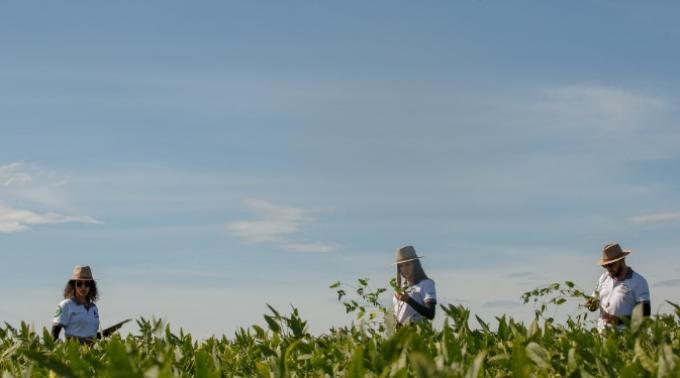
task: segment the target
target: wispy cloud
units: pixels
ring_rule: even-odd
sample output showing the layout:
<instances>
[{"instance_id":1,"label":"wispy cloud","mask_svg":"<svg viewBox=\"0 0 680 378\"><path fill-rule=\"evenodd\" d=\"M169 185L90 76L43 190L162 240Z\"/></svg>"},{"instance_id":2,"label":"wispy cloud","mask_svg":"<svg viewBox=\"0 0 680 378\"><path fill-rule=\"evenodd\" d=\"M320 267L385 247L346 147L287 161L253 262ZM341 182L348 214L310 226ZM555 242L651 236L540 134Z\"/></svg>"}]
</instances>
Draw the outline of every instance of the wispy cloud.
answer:
<instances>
[{"instance_id":1,"label":"wispy cloud","mask_svg":"<svg viewBox=\"0 0 680 378\"><path fill-rule=\"evenodd\" d=\"M312 242L308 243L283 243L281 247L285 250L295 252L315 252L326 253L334 251L337 248L333 245L328 243L318 242Z\"/></svg>"},{"instance_id":2,"label":"wispy cloud","mask_svg":"<svg viewBox=\"0 0 680 378\"><path fill-rule=\"evenodd\" d=\"M281 236L294 233L298 231L301 225L308 223L314 220L313 211L295 207L275 205L264 201L252 199L249 199L244 202L261 219L250 221L238 221L227 224L227 229L244 242L249 243L269 243L278 241Z\"/></svg>"},{"instance_id":3,"label":"wispy cloud","mask_svg":"<svg viewBox=\"0 0 680 378\"><path fill-rule=\"evenodd\" d=\"M275 245L286 251L301 252L331 252L336 249L333 245L322 242L294 242L289 240L290 236L299 232L301 227L316 220L315 214L317 211L297 207L277 205L265 201L254 199L247 199L244 204L260 219L253 220L229 222L226 226L228 231L245 243L252 244L268 244Z\"/></svg>"},{"instance_id":4,"label":"wispy cloud","mask_svg":"<svg viewBox=\"0 0 680 378\"><path fill-rule=\"evenodd\" d=\"M663 99L618 88L582 85L563 86L548 92L552 99L554 108L558 115L565 116L576 124L588 126L595 126L611 130L632 130L643 124L644 120L660 110L666 108L667 104Z\"/></svg>"},{"instance_id":5,"label":"wispy cloud","mask_svg":"<svg viewBox=\"0 0 680 378\"><path fill-rule=\"evenodd\" d=\"M14 162L9 164L0 166L0 186L6 187L10 187L21 186L29 183L32 181L32 177L27 173L21 170L22 164L18 162Z\"/></svg>"},{"instance_id":6,"label":"wispy cloud","mask_svg":"<svg viewBox=\"0 0 680 378\"><path fill-rule=\"evenodd\" d=\"M65 208L64 203L56 189L65 185L65 180L42 170L37 167L20 162L13 162L5 165L0 165L0 190L4 203L0 203L0 233L11 233L29 230L31 226L52 224L71 223L100 224L100 222L90 216L78 215L67 215L62 212L55 212L53 208ZM23 207L38 208L48 208L44 210L28 210ZM15 206L17 201L23 205ZM32 205L26 206L27 203Z\"/></svg>"},{"instance_id":7,"label":"wispy cloud","mask_svg":"<svg viewBox=\"0 0 680 378\"><path fill-rule=\"evenodd\" d=\"M10 202L14 201L33 204L38 207L61 208L67 207L64 193L64 188L68 182L66 178L60 175L41 168L35 165L22 162L14 162L4 165L0 165L0 194L6 202Z\"/></svg>"},{"instance_id":8,"label":"wispy cloud","mask_svg":"<svg viewBox=\"0 0 680 378\"><path fill-rule=\"evenodd\" d=\"M675 222L680 221L680 212L661 212L657 213L647 214L635 216L628 218L628 222L635 224L643 224L664 223Z\"/></svg>"},{"instance_id":9,"label":"wispy cloud","mask_svg":"<svg viewBox=\"0 0 680 378\"><path fill-rule=\"evenodd\" d=\"M14 209L0 204L0 233L10 233L30 230L30 226L37 225L69 223L100 224L100 222L89 216L72 216L60 214L52 212L44 213L38 213L28 210Z\"/></svg>"}]
</instances>

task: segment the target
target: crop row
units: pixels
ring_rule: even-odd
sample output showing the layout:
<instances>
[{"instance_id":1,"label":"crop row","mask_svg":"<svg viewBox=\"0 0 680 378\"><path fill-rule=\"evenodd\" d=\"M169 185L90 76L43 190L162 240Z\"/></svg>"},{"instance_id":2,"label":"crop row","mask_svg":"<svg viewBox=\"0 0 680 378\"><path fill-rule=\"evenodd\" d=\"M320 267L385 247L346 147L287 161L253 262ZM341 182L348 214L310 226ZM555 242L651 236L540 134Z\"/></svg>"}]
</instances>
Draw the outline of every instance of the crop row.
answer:
<instances>
[{"instance_id":1,"label":"crop row","mask_svg":"<svg viewBox=\"0 0 680 378\"><path fill-rule=\"evenodd\" d=\"M0 328L0 367L3 377L61 376L68 377L166 377L185 376L208 377L366 377L525 377L534 376L603 377L680 376L680 307L674 304L675 314L656 315L648 319L636 314L623 330L608 330L600 335L583 316L570 317L564 324L558 324L538 311L534 322L524 324L504 315L498 316L493 328L485 321L475 316L478 327L470 327L471 312L463 306L440 306L445 319L442 327L434 328L428 322L397 328L377 299L384 289L371 291L364 280L358 284L358 298L345 301L347 311L357 313L358 320L350 326L334 328L321 335L310 335L297 309L285 315L272 307L265 317L266 328L256 325L240 329L231 337L214 337L196 341L186 332L173 333L168 325L159 320L137 319L138 331L121 338L118 334L89 346L72 341L55 343L47 330L37 332L24 323L15 328L7 324ZM557 285L540 296L562 289Z\"/></svg>"}]
</instances>

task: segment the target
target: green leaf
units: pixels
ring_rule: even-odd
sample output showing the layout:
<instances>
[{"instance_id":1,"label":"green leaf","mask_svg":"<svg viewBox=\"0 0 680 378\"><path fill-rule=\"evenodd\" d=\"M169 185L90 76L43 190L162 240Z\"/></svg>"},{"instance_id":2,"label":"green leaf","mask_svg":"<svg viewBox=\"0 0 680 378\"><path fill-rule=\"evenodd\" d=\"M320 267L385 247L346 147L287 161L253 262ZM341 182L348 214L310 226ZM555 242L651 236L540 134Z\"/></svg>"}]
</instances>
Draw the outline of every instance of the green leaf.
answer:
<instances>
[{"instance_id":1,"label":"green leaf","mask_svg":"<svg viewBox=\"0 0 680 378\"><path fill-rule=\"evenodd\" d=\"M111 377L141 377L141 373L135 369L132 363L124 345L118 335L111 338L107 346L106 350L109 361L107 375Z\"/></svg>"},{"instance_id":2,"label":"green leaf","mask_svg":"<svg viewBox=\"0 0 680 378\"><path fill-rule=\"evenodd\" d=\"M522 378L529 377L529 361L525 350L522 346L520 341L513 341L513 346L511 358L512 377L518 378Z\"/></svg>"},{"instance_id":3,"label":"green leaf","mask_svg":"<svg viewBox=\"0 0 680 378\"><path fill-rule=\"evenodd\" d=\"M634 347L635 357L640 363L645 370L651 374L656 373L657 367L656 363L652 359L645 351L641 344L641 340L637 339Z\"/></svg>"},{"instance_id":4,"label":"green leaf","mask_svg":"<svg viewBox=\"0 0 680 378\"><path fill-rule=\"evenodd\" d=\"M546 369L551 367L550 360L550 355L546 349L535 342L530 342L526 347L526 353L528 358L535 363L538 367L542 369Z\"/></svg>"},{"instance_id":5,"label":"green leaf","mask_svg":"<svg viewBox=\"0 0 680 378\"><path fill-rule=\"evenodd\" d=\"M266 305L272 313L273 314L277 317L280 317L280 315L279 313L275 308L268 304L266 304Z\"/></svg>"},{"instance_id":6,"label":"green leaf","mask_svg":"<svg viewBox=\"0 0 680 378\"><path fill-rule=\"evenodd\" d=\"M537 320L533 320L529 327L527 331L527 338L531 338L540 334L540 327Z\"/></svg>"},{"instance_id":7,"label":"green leaf","mask_svg":"<svg viewBox=\"0 0 680 378\"><path fill-rule=\"evenodd\" d=\"M576 348L573 347L569 349L567 361L567 372L570 374L577 370L578 368L578 359L576 353Z\"/></svg>"},{"instance_id":8,"label":"green leaf","mask_svg":"<svg viewBox=\"0 0 680 378\"><path fill-rule=\"evenodd\" d=\"M195 378L215 378L219 377L219 373L215 369L213 365L210 356L205 350L201 349L196 352L194 357L195 363Z\"/></svg>"},{"instance_id":9,"label":"green leaf","mask_svg":"<svg viewBox=\"0 0 680 378\"><path fill-rule=\"evenodd\" d=\"M482 371L483 371L483 367L484 361L486 357L486 351L480 351L477 355L466 373L465 378L477 378Z\"/></svg>"},{"instance_id":10,"label":"green leaf","mask_svg":"<svg viewBox=\"0 0 680 378\"><path fill-rule=\"evenodd\" d=\"M631 330L633 333L637 333L644 321L643 308L643 307L642 303L636 305L633 309L632 315L631 318Z\"/></svg>"},{"instance_id":11,"label":"green leaf","mask_svg":"<svg viewBox=\"0 0 680 378\"><path fill-rule=\"evenodd\" d=\"M264 378L271 378L271 370L269 366L263 362L261 361L256 361L255 364L256 370L259 376L263 377Z\"/></svg>"},{"instance_id":12,"label":"green leaf","mask_svg":"<svg viewBox=\"0 0 680 378\"><path fill-rule=\"evenodd\" d=\"M279 333L281 329L279 324L278 323L272 316L268 315L264 315L264 318L267 323L270 330L276 333Z\"/></svg>"},{"instance_id":13,"label":"green leaf","mask_svg":"<svg viewBox=\"0 0 680 378\"><path fill-rule=\"evenodd\" d=\"M658 363L658 367L657 376L659 377L670 376L673 371L676 370L677 363L679 358L675 356L673 352L672 347L667 344L663 344L660 350Z\"/></svg>"},{"instance_id":14,"label":"green leaf","mask_svg":"<svg viewBox=\"0 0 680 378\"><path fill-rule=\"evenodd\" d=\"M21 353L22 354L40 366L53 371L59 375L65 377L76 377L76 375L69 366L64 363L53 357L37 351L31 350L22 350Z\"/></svg>"},{"instance_id":15,"label":"green leaf","mask_svg":"<svg viewBox=\"0 0 680 378\"><path fill-rule=\"evenodd\" d=\"M364 351L362 347L358 346L355 350L353 354L348 367L347 368L345 376L347 378L363 378L365 375L365 370L363 361L364 355Z\"/></svg>"},{"instance_id":16,"label":"green leaf","mask_svg":"<svg viewBox=\"0 0 680 378\"><path fill-rule=\"evenodd\" d=\"M492 333L488 324L489 323L484 322L479 316L475 314L476 319L477 321L484 331L484 332L489 334Z\"/></svg>"}]
</instances>

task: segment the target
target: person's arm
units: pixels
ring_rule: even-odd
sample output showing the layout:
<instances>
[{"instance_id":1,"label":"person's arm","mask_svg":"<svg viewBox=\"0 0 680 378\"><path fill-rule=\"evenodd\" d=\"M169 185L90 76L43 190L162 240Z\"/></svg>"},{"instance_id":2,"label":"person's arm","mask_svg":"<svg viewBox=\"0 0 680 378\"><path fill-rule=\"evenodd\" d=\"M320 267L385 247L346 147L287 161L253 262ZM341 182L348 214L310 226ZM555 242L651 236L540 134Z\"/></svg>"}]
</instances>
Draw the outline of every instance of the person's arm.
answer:
<instances>
[{"instance_id":1,"label":"person's arm","mask_svg":"<svg viewBox=\"0 0 680 378\"><path fill-rule=\"evenodd\" d=\"M434 319L436 306L436 301L426 301L424 305L422 305L417 302L411 297L409 296L406 302L415 310L421 315L430 320Z\"/></svg>"},{"instance_id":2,"label":"person's arm","mask_svg":"<svg viewBox=\"0 0 680 378\"><path fill-rule=\"evenodd\" d=\"M651 316L651 305L650 301L645 301L641 302L643 306L643 316L647 317Z\"/></svg>"},{"instance_id":3,"label":"person's arm","mask_svg":"<svg viewBox=\"0 0 680 378\"><path fill-rule=\"evenodd\" d=\"M613 324L617 324L621 323L622 319L626 319L630 321L632 317L631 315L619 316L611 315L613 314L603 313L602 318L607 322ZM644 301L636 304L635 306L642 305L643 315L645 317L651 316L651 303L648 301Z\"/></svg>"},{"instance_id":4,"label":"person's arm","mask_svg":"<svg viewBox=\"0 0 680 378\"><path fill-rule=\"evenodd\" d=\"M52 328L52 334L53 338L55 341L59 339L59 335L63 326L60 324L54 324Z\"/></svg>"},{"instance_id":5,"label":"person's arm","mask_svg":"<svg viewBox=\"0 0 680 378\"><path fill-rule=\"evenodd\" d=\"M70 322L70 318L69 301L62 301L58 306L54 317L52 321L53 326L52 329L52 335L55 341L58 340L61 329L66 327Z\"/></svg>"},{"instance_id":6,"label":"person's arm","mask_svg":"<svg viewBox=\"0 0 680 378\"><path fill-rule=\"evenodd\" d=\"M643 316L647 317L651 316L651 300L649 288L646 280L643 279L638 288L636 288L636 297L635 299L636 305L642 304L643 308Z\"/></svg>"}]
</instances>

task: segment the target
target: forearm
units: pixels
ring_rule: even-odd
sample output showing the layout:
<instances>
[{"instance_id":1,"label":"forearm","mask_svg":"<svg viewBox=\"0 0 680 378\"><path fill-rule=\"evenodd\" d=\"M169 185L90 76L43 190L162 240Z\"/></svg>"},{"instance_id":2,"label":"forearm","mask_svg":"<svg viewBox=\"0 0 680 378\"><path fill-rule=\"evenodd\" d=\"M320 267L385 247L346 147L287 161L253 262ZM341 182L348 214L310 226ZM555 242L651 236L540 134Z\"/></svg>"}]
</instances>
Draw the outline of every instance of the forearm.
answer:
<instances>
[{"instance_id":1,"label":"forearm","mask_svg":"<svg viewBox=\"0 0 680 378\"><path fill-rule=\"evenodd\" d=\"M51 331L54 340L58 340L62 327L63 329L62 325L58 324L54 325L53 325L52 329L52 333Z\"/></svg>"},{"instance_id":2,"label":"forearm","mask_svg":"<svg viewBox=\"0 0 680 378\"><path fill-rule=\"evenodd\" d=\"M432 320L435 314L436 302L426 302L426 305L422 305L417 302L410 296L406 302L415 310L421 315L428 319Z\"/></svg>"},{"instance_id":3,"label":"forearm","mask_svg":"<svg viewBox=\"0 0 680 378\"><path fill-rule=\"evenodd\" d=\"M608 313L603 313L602 317L605 321L616 324L620 323L624 319L630 321L632 317L631 315L616 316ZM642 305L643 317L647 317L651 316L651 303L647 301L641 302L635 306Z\"/></svg>"}]
</instances>

